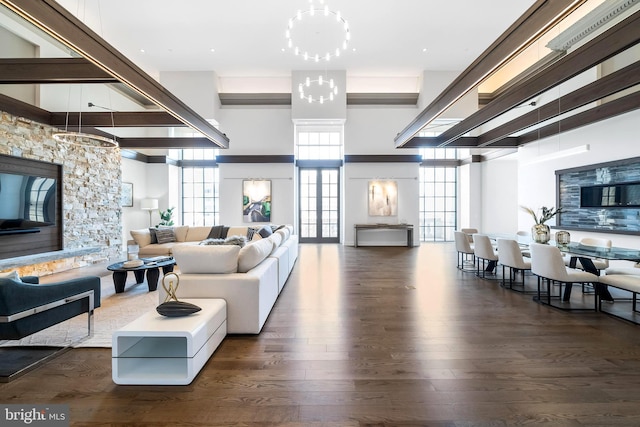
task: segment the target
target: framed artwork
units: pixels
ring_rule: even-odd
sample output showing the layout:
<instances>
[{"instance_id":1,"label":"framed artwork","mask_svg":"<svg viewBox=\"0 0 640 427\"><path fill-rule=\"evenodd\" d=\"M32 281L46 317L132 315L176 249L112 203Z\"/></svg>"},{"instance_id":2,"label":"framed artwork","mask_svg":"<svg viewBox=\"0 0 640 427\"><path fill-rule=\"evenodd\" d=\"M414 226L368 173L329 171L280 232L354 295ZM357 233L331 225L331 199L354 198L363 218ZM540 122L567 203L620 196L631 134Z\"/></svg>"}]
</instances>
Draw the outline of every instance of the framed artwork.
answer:
<instances>
[{"instance_id":1,"label":"framed artwork","mask_svg":"<svg viewBox=\"0 0 640 427\"><path fill-rule=\"evenodd\" d=\"M369 181L368 194L368 210L369 216L397 216L398 202L398 189L396 181Z\"/></svg>"},{"instance_id":2,"label":"framed artwork","mask_svg":"<svg viewBox=\"0 0 640 427\"><path fill-rule=\"evenodd\" d=\"M243 180L243 222L247 223L266 222L271 222L271 180Z\"/></svg>"},{"instance_id":3,"label":"framed artwork","mask_svg":"<svg viewBox=\"0 0 640 427\"><path fill-rule=\"evenodd\" d=\"M132 207L133 205L133 183L124 182L122 183L121 198L121 206L124 207Z\"/></svg>"}]
</instances>

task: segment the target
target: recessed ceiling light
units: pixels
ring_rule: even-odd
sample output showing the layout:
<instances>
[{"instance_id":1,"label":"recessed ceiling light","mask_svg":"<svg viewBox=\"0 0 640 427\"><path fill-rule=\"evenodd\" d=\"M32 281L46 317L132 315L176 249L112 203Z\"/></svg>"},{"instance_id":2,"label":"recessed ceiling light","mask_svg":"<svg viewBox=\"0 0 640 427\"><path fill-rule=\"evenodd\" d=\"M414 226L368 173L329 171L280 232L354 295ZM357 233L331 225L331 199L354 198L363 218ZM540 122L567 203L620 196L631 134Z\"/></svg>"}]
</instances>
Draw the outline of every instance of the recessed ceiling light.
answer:
<instances>
[{"instance_id":1,"label":"recessed ceiling light","mask_svg":"<svg viewBox=\"0 0 640 427\"><path fill-rule=\"evenodd\" d=\"M140 49L141 54L142 53L145 53L145 50L144 49Z\"/></svg>"},{"instance_id":2,"label":"recessed ceiling light","mask_svg":"<svg viewBox=\"0 0 640 427\"><path fill-rule=\"evenodd\" d=\"M210 50L211 53L214 53L215 51L214 47L213 49L212 47Z\"/></svg>"},{"instance_id":3,"label":"recessed ceiling light","mask_svg":"<svg viewBox=\"0 0 640 427\"><path fill-rule=\"evenodd\" d=\"M427 48L423 48L422 51L422 52L426 52L427 50Z\"/></svg>"}]
</instances>

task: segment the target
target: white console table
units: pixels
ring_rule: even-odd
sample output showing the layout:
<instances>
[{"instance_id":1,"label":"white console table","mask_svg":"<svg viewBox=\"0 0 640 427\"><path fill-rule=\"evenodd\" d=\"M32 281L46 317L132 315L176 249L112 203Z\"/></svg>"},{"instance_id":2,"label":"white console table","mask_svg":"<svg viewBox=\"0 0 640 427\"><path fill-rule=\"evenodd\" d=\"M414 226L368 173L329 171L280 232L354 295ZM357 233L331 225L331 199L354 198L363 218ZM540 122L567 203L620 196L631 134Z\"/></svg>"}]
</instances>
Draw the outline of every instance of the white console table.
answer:
<instances>
[{"instance_id":1,"label":"white console table","mask_svg":"<svg viewBox=\"0 0 640 427\"><path fill-rule=\"evenodd\" d=\"M165 317L152 310L115 332L112 337L112 377L115 384L128 385L185 385L190 384L226 335L226 301L222 299L193 299L184 301L200 306L202 310L187 316L179 317Z\"/></svg>"}]
</instances>

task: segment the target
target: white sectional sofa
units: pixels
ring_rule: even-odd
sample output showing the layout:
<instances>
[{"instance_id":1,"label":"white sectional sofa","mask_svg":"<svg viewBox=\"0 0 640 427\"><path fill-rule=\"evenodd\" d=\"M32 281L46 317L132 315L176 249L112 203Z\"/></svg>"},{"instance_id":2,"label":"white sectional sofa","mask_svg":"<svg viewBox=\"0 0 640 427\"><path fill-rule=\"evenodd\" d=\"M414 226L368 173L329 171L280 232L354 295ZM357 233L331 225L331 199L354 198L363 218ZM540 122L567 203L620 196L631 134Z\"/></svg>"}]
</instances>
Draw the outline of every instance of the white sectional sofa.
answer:
<instances>
[{"instance_id":1,"label":"white sectional sofa","mask_svg":"<svg viewBox=\"0 0 640 427\"><path fill-rule=\"evenodd\" d=\"M176 242L148 244L145 230L135 230L130 233L140 248L140 257L163 255L172 255L176 261L179 280L177 295L179 299L222 298L227 302L227 332L233 334L259 334L298 257L298 236L293 233L293 227L287 225L264 238L256 232L250 241L243 247L235 245L205 245L199 244L209 236L210 227L175 227ZM248 235L249 227L230 227L226 236ZM163 287L159 286L159 302L163 302L167 296Z\"/></svg>"}]
</instances>

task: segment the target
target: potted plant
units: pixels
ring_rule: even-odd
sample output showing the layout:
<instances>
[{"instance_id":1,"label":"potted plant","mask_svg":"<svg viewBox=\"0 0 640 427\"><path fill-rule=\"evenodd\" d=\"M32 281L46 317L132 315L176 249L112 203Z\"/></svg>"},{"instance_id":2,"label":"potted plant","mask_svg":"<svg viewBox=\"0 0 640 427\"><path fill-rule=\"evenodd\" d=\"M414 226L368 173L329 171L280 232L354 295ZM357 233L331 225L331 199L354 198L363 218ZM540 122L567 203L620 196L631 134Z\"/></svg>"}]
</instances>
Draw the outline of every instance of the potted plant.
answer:
<instances>
[{"instance_id":1,"label":"potted plant","mask_svg":"<svg viewBox=\"0 0 640 427\"><path fill-rule=\"evenodd\" d=\"M550 230L549 226L545 224L545 222L562 212L562 207L556 209L552 207L548 208L544 206L542 207L540 216L538 216L534 210L528 207L522 206L520 207L532 216L535 223L532 227L531 231L532 239L538 243L547 243L550 239Z\"/></svg>"},{"instance_id":2,"label":"potted plant","mask_svg":"<svg viewBox=\"0 0 640 427\"><path fill-rule=\"evenodd\" d=\"M174 224L172 217L174 208L176 207L171 207L164 211L160 211L159 214L161 220L157 226L155 227L164 226L173 226Z\"/></svg>"}]
</instances>

